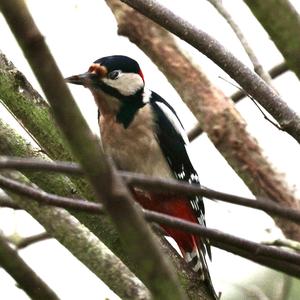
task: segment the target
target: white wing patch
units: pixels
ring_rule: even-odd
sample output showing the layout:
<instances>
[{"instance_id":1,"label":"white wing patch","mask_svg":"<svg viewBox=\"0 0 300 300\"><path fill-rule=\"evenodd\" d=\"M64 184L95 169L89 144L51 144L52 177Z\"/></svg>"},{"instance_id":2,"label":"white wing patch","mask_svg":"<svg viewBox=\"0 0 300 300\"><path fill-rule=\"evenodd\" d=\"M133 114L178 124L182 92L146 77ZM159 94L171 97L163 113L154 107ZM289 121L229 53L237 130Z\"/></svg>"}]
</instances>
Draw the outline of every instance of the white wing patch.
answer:
<instances>
[{"instance_id":1,"label":"white wing patch","mask_svg":"<svg viewBox=\"0 0 300 300\"><path fill-rule=\"evenodd\" d=\"M143 103L146 104L150 102L150 99L152 94L151 90L150 90L146 88L144 88L143 99Z\"/></svg>"},{"instance_id":2,"label":"white wing patch","mask_svg":"<svg viewBox=\"0 0 300 300\"><path fill-rule=\"evenodd\" d=\"M189 142L188 139L186 132L185 133L184 129L176 116L164 103L160 102L156 102L156 103L164 113L165 115L169 120L172 124L176 130L182 137L185 143L185 145L188 145Z\"/></svg>"}]
</instances>

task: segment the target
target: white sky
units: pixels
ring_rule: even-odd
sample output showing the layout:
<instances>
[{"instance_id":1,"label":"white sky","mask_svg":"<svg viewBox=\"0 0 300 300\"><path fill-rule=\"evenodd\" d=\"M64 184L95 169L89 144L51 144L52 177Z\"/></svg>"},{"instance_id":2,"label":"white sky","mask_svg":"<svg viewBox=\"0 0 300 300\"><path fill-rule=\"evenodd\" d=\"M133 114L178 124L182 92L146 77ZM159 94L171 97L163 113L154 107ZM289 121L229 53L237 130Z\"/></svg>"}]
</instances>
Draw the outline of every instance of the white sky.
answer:
<instances>
[{"instance_id":1,"label":"white sky","mask_svg":"<svg viewBox=\"0 0 300 300\"><path fill-rule=\"evenodd\" d=\"M145 55L125 38L117 36L117 27L113 16L103 0L81 0L49 1L27 0L28 4L35 20L43 34L63 74L68 76L85 71L94 60L103 56L115 54L123 54L135 58L141 65L148 87L154 90L175 106L187 129L193 128L195 121L165 78ZM22 256L55 290L62 299L102 299L106 297L117 299L109 291L99 284L99 280L71 256L56 241L47 241L21 251ZM237 107L246 121L250 133L256 137L269 159L280 172L284 174L289 184L299 192L299 180L298 169L300 161L298 144L286 134L279 131L264 120L250 100L243 100ZM270 218L264 214L248 209L207 201L207 222L209 226L257 241L268 239L279 234ZM252 196L247 188L205 136L203 135L190 145L190 153L196 168L199 172L202 184L211 188L240 195ZM161 2L189 21L216 38L246 64L252 67L242 48L227 24L206 1L178 0L161 0ZM259 24L241 1L223 0L223 2L243 31L265 68L268 69L284 60ZM229 286L226 282L242 283L245 279L255 285L258 278L267 272L266 269L217 250L213 254L213 269L217 275L217 280L224 292ZM36 89L40 89L28 65L1 15L0 20L0 48L8 57L26 76ZM0 209L0 229L9 235L16 231L22 235L28 235L41 231L40 227L29 217L20 212L13 212L7 209ZM199 63L214 83L229 95L235 90L218 76L229 77L212 62L184 42L180 42L185 50L189 52L195 62ZM285 101L300 114L300 103L298 97L300 93L300 86L297 78L290 72L273 81ZM96 117L96 108L89 92L82 88L75 86L71 88L79 106L94 132L98 132ZM13 286L14 282L0 268L0 299L28 299L26 295ZM0 117L17 127L10 117L0 108ZM294 3L300 11L300 2L295 0ZM271 229L272 235L267 233L266 229Z\"/></svg>"}]
</instances>

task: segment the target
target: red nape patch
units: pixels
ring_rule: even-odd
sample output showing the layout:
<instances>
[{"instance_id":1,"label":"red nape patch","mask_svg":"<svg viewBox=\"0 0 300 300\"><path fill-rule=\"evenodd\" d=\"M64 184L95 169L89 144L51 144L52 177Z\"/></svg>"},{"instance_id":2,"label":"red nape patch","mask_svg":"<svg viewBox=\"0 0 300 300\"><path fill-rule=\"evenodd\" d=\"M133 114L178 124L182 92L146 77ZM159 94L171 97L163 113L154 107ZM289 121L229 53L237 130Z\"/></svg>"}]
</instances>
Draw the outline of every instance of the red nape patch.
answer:
<instances>
[{"instance_id":1,"label":"red nape patch","mask_svg":"<svg viewBox=\"0 0 300 300\"><path fill-rule=\"evenodd\" d=\"M144 82L144 76L140 68L138 72L138 73L141 77Z\"/></svg>"}]
</instances>

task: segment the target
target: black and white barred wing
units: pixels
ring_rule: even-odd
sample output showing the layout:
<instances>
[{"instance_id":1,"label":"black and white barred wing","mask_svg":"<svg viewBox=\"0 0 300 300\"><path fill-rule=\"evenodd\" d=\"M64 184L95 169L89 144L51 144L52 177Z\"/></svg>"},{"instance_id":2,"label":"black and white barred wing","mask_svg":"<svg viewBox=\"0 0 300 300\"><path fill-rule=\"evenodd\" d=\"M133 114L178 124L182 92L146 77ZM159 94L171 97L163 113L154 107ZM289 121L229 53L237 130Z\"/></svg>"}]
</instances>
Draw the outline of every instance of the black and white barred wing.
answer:
<instances>
[{"instance_id":1,"label":"black and white barred wing","mask_svg":"<svg viewBox=\"0 0 300 300\"><path fill-rule=\"evenodd\" d=\"M152 93L152 96L150 100L156 120L158 141L161 148L176 179L196 184L200 184L198 175L192 165L186 150L186 145L189 143L183 127L175 111L165 100L155 93ZM200 224L205 225L204 213L205 213L203 201L201 197L191 197L190 202L194 212Z\"/></svg>"}]
</instances>

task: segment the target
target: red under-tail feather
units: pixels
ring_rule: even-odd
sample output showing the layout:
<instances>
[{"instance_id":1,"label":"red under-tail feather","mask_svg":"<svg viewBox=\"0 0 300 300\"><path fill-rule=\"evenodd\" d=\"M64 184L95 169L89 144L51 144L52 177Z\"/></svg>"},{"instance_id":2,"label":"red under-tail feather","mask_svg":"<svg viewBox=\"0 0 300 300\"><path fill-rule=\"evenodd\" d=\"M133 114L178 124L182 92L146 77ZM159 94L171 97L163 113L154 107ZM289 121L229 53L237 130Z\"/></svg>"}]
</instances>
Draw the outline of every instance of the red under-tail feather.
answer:
<instances>
[{"instance_id":1,"label":"red under-tail feather","mask_svg":"<svg viewBox=\"0 0 300 300\"><path fill-rule=\"evenodd\" d=\"M161 226L167 234L174 239L187 263L191 266L194 271L199 273L202 279L207 282L208 285L217 300L218 298L214 290L209 273L205 257L205 247L200 237L186 232L163 225ZM134 198L146 209L166 214L170 216L174 216L193 223L199 224L197 219L188 200L183 197L168 195L163 195L152 193L146 193L139 190L133 190Z\"/></svg>"}]
</instances>

